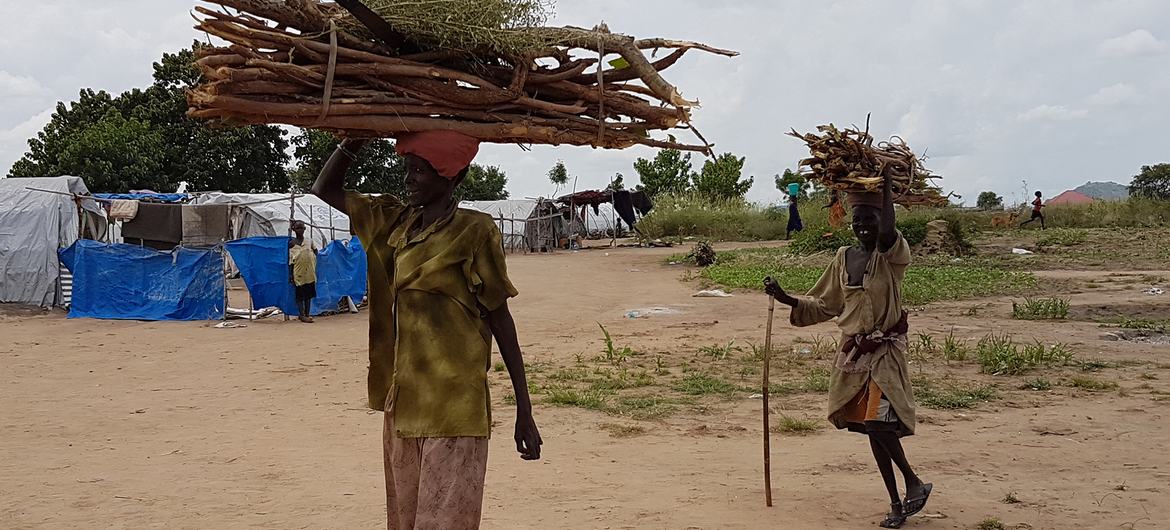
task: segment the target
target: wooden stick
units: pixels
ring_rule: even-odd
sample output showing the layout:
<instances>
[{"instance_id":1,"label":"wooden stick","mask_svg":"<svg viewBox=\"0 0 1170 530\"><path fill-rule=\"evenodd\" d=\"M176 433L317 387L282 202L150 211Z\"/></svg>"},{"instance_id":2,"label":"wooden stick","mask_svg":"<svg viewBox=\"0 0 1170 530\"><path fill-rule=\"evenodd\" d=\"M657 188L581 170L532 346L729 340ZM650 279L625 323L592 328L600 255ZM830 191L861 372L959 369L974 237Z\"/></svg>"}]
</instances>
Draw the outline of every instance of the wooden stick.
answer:
<instances>
[{"instance_id":1,"label":"wooden stick","mask_svg":"<svg viewBox=\"0 0 1170 530\"><path fill-rule=\"evenodd\" d=\"M764 351L763 384L763 420L764 474L766 501L766 507L772 507L771 469L770 462L770 428L769 413L770 369L771 347L773 320L775 308L775 298L769 295L769 302Z\"/></svg>"}]
</instances>

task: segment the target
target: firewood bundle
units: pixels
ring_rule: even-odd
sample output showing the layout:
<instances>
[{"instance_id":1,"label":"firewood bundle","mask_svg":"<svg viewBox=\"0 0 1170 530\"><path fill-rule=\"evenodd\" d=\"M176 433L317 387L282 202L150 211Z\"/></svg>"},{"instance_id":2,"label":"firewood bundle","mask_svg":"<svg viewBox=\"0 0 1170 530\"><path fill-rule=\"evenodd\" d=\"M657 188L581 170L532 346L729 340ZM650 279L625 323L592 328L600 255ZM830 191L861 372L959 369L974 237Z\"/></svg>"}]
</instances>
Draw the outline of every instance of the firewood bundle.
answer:
<instances>
[{"instance_id":1,"label":"firewood bundle","mask_svg":"<svg viewBox=\"0 0 1170 530\"><path fill-rule=\"evenodd\" d=\"M188 93L189 116L225 125L284 124L332 131L348 137L389 137L416 131L443 129L459 131L486 142L527 144L578 145L617 149L640 145L710 153L711 145L692 127L690 112L698 103L687 100L659 74L693 49L731 57L738 53L692 42L635 38L609 32L606 28L483 27L471 22L459 26L455 11L431 27L425 20L418 24L406 8L420 5L416 0L366 1L389 15L381 18L392 26L395 20L408 31L394 35L393 44L382 34L376 36L339 5L309 0L207 0L220 8L196 7L197 29L226 41L229 45L199 49L196 63L208 81ZM432 0L426 12L460 8L459 13L479 13L460 3L510 4L520 0ZM672 129L689 129L699 143L678 142ZM653 62L646 52L669 52Z\"/></svg>"},{"instance_id":2,"label":"firewood bundle","mask_svg":"<svg viewBox=\"0 0 1170 530\"><path fill-rule=\"evenodd\" d=\"M870 134L855 127L842 130L829 123L817 127L818 133L801 134L793 130L787 134L806 142L812 156L800 161L800 166L806 174L828 188L848 193L881 192L886 176L891 177L896 202L905 206L946 206L951 195L944 196L930 181L941 177L933 174L923 166L922 159L914 154L904 141L898 137L874 145L874 139Z\"/></svg>"}]
</instances>

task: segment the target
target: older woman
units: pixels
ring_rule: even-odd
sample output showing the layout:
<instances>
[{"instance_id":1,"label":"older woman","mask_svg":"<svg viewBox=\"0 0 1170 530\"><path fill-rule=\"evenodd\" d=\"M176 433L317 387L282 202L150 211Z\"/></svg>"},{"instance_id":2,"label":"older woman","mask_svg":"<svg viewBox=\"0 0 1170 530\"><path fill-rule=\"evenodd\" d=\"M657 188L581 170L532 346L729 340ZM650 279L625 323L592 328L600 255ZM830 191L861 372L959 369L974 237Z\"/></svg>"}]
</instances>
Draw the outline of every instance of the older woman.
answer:
<instances>
[{"instance_id":1,"label":"older woman","mask_svg":"<svg viewBox=\"0 0 1170 530\"><path fill-rule=\"evenodd\" d=\"M901 284L911 257L908 244L895 227L895 215L890 181L888 176L882 193L848 193L852 212L852 227L860 245L840 248L833 261L807 296L798 298L789 295L770 278L765 280L766 291L778 301L792 307L790 322L796 326L809 326L835 318L842 333L842 345L831 376L829 396L829 419L836 427L866 434L891 501L891 512L879 525L884 528L900 528L908 518L924 509L933 487L915 475L907 459L899 438L915 433L915 407L906 356L907 314L902 307ZM895 464L902 473L907 493L904 501L899 495L894 470Z\"/></svg>"}]
</instances>

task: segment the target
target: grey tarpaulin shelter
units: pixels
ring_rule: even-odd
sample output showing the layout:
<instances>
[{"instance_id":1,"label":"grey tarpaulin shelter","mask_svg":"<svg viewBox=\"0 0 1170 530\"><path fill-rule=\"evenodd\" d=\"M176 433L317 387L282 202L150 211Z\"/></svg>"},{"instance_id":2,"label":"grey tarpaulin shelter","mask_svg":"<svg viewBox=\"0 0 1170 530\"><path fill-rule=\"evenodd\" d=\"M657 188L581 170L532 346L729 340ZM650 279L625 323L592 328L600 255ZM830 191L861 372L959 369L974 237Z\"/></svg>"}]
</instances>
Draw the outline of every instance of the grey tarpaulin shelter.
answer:
<instances>
[{"instance_id":1,"label":"grey tarpaulin shelter","mask_svg":"<svg viewBox=\"0 0 1170 530\"><path fill-rule=\"evenodd\" d=\"M106 224L104 211L94 199L74 199L90 193L81 177L64 176L48 178L0 178L0 302L32 304L44 307L63 304L58 284L61 268L57 250L73 244L86 229L96 232Z\"/></svg>"},{"instance_id":2,"label":"grey tarpaulin shelter","mask_svg":"<svg viewBox=\"0 0 1170 530\"><path fill-rule=\"evenodd\" d=\"M237 239L258 236L283 236L289 234L291 220L300 220L309 225L305 235L319 248L324 248L330 241L351 239L349 219L344 213L329 206L325 202L313 195L219 193L219 192L197 194L192 203L196 205L217 204L233 204L232 215L233 237Z\"/></svg>"}]
</instances>

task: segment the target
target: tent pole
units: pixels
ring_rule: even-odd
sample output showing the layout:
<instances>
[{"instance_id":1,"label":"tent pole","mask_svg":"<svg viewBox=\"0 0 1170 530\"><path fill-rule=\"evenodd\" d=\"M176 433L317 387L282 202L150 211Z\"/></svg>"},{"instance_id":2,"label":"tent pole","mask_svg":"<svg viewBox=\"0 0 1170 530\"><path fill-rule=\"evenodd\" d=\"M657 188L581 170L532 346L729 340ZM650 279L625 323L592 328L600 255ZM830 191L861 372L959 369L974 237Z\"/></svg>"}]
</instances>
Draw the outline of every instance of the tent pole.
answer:
<instances>
[{"instance_id":1,"label":"tent pole","mask_svg":"<svg viewBox=\"0 0 1170 530\"><path fill-rule=\"evenodd\" d=\"M328 206L329 223L330 231L330 241L335 240L336 238L334 227L333 210L332 206Z\"/></svg>"},{"instance_id":2,"label":"tent pole","mask_svg":"<svg viewBox=\"0 0 1170 530\"><path fill-rule=\"evenodd\" d=\"M287 233L286 231L286 236L291 237L292 233L292 223L295 216L295 203L296 193L290 193L290 214ZM286 312L284 315L284 319L286 322L289 321L289 316ZM289 267L291 267L291 263L289 263ZM287 258L287 251L286 253L286 260Z\"/></svg>"},{"instance_id":3,"label":"tent pole","mask_svg":"<svg viewBox=\"0 0 1170 530\"><path fill-rule=\"evenodd\" d=\"M222 319L225 323L228 319L229 295L228 289L229 273L226 249L226 245L221 240L220 248L220 252L223 263L222 270L223 280L223 314Z\"/></svg>"}]
</instances>

